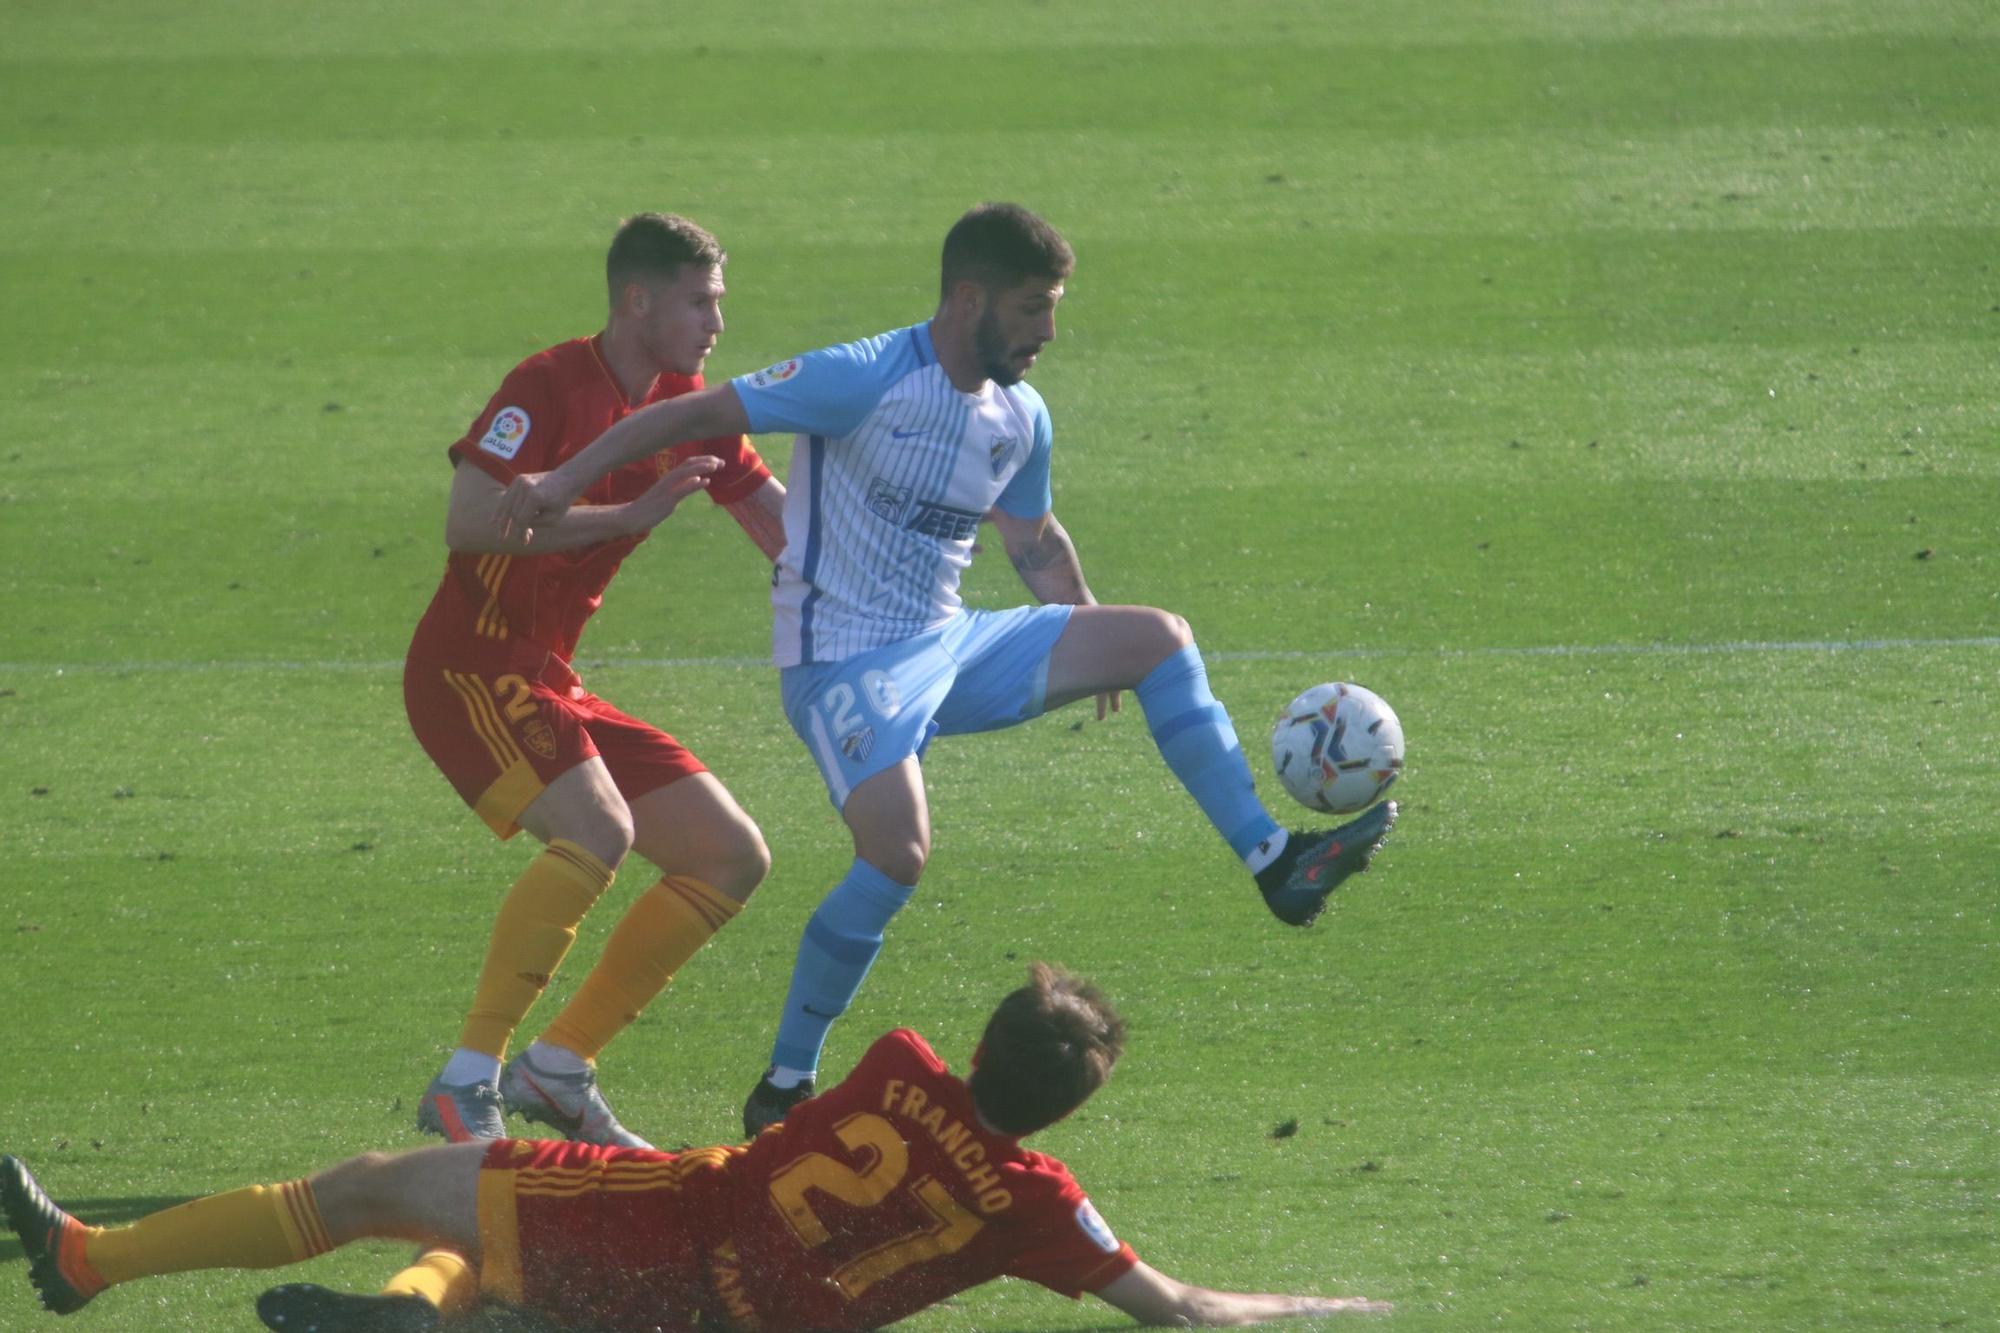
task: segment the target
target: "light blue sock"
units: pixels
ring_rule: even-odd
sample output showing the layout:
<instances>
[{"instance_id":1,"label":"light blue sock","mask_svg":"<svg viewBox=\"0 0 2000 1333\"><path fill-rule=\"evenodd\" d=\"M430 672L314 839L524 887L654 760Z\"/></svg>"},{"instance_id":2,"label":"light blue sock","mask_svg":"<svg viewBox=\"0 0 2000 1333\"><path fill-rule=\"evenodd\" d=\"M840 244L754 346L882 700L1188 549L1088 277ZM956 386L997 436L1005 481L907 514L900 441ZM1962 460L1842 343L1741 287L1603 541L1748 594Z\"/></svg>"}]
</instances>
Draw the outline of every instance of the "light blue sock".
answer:
<instances>
[{"instance_id":1,"label":"light blue sock","mask_svg":"<svg viewBox=\"0 0 2000 1333\"><path fill-rule=\"evenodd\" d=\"M1133 690L1144 710L1151 733L1165 761L1233 851L1245 858L1280 830L1256 796L1252 775L1228 714L1209 689L1206 669L1197 647L1192 644L1157 665Z\"/></svg>"},{"instance_id":2,"label":"light blue sock","mask_svg":"<svg viewBox=\"0 0 2000 1333\"><path fill-rule=\"evenodd\" d=\"M885 927L908 900L914 888L900 884L858 857L844 878L824 898L804 929L770 1063L799 1070L815 1070L831 1023L847 1009L883 945Z\"/></svg>"}]
</instances>

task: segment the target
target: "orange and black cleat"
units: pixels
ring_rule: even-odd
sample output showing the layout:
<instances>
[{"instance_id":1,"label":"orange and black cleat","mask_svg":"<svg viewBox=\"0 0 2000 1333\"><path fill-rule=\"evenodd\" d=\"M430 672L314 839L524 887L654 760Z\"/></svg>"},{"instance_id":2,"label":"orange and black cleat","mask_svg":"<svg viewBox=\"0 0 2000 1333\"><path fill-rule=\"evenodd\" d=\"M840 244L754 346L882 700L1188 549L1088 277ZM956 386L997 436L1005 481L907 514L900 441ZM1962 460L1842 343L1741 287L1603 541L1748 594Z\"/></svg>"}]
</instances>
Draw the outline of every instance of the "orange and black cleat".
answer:
<instances>
[{"instance_id":1,"label":"orange and black cleat","mask_svg":"<svg viewBox=\"0 0 2000 1333\"><path fill-rule=\"evenodd\" d=\"M9 1224L18 1236L29 1263L29 1277L45 1308L59 1315L77 1311L108 1285L89 1265L83 1252L90 1230L51 1201L22 1161L10 1155L0 1158L0 1201Z\"/></svg>"}]
</instances>

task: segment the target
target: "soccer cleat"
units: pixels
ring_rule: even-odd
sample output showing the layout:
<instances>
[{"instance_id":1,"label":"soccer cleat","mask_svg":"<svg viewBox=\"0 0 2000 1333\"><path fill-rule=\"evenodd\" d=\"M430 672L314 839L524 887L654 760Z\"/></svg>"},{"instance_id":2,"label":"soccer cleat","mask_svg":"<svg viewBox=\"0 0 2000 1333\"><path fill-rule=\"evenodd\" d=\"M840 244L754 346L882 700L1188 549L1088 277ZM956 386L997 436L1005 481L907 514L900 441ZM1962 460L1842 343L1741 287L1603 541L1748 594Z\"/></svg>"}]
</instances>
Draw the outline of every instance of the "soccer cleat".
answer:
<instances>
[{"instance_id":1,"label":"soccer cleat","mask_svg":"<svg viewBox=\"0 0 2000 1333\"><path fill-rule=\"evenodd\" d=\"M441 1326L440 1310L420 1297L408 1294L382 1295L342 1293L312 1284L289 1284L268 1289L257 1299L257 1314L267 1328L292 1333L426 1333Z\"/></svg>"},{"instance_id":2,"label":"soccer cleat","mask_svg":"<svg viewBox=\"0 0 2000 1333\"><path fill-rule=\"evenodd\" d=\"M1355 819L1328 832L1292 831L1285 850L1255 878L1272 913L1289 925L1307 926L1319 915L1331 893L1350 875L1365 871L1393 827L1397 814L1397 803L1384 800Z\"/></svg>"},{"instance_id":3,"label":"soccer cleat","mask_svg":"<svg viewBox=\"0 0 2000 1333\"><path fill-rule=\"evenodd\" d=\"M491 1083L447 1084L440 1077L432 1081L421 1098L415 1126L421 1132L439 1135L454 1143L504 1138L504 1103L496 1085Z\"/></svg>"},{"instance_id":4,"label":"soccer cleat","mask_svg":"<svg viewBox=\"0 0 2000 1333\"><path fill-rule=\"evenodd\" d=\"M536 1067L524 1051L508 1064L500 1080L501 1096L507 1109L533 1121L549 1125L570 1140L615 1147L652 1149L653 1145L624 1127L615 1116L599 1089L594 1070L586 1069L579 1073L555 1073Z\"/></svg>"},{"instance_id":5,"label":"soccer cleat","mask_svg":"<svg viewBox=\"0 0 2000 1333\"><path fill-rule=\"evenodd\" d=\"M743 1124L746 1137L754 1138L765 1129L783 1120L790 1109L811 1097L815 1090L813 1081L809 1078L790 1088L781 1089L770 1083L768 1072L753 1089L743 1109Z\"/></svg>"},{"instance_id":6,"label":"soccer cleat","mask_svg":"<svg viewBox=\"0 0 2000 1333\"><path fill-rule=\"evenodd\" d=\"M90 1230L53 1203L18 1157L0 1157L0 1202L9 1225L18 1236L29 1263L29 1278L46 1310L61 1315L77 1311L108 1285L89 1267L83 1251Z\"/></svg>"}]
</instances>

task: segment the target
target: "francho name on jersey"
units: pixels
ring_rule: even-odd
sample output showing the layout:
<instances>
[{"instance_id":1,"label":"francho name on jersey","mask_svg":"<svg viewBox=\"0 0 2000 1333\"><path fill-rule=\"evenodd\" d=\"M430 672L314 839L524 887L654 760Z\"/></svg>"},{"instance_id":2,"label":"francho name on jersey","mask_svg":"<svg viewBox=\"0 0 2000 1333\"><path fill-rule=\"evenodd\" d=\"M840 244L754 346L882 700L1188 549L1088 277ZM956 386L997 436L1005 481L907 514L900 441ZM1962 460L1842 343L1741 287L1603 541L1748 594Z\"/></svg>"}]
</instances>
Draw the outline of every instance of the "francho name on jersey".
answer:
<instances>
[{"instance_id":1,"label":"francho name on jersey","mask_svg":"<svg viewBox=\"0 0 2000 1333\"><path fill-rule=\"evenodd\" d=\"M989 1216L1005 1211L1013 1202L1013 1194L1002 1185L998 1172L988 1164L986 1147L962 1121L952 1116L934 1091L927 1092L923 1084L892 1078L885 1081L880 1109L912 1125L915 1130L928 1134L947 1156L976 1197L978 1209Z\"/></svg>"}]
</instances>

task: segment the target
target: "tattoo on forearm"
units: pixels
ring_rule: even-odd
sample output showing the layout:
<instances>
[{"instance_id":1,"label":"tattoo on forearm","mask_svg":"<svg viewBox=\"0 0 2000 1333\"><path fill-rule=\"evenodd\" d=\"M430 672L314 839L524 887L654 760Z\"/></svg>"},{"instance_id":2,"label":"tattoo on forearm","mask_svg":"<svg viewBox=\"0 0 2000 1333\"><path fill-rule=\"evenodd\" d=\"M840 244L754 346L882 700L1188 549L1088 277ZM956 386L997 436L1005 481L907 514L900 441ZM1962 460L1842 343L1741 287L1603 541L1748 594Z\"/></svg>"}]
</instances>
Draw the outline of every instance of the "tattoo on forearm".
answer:
<instances>
[{"instance_id":1,"label":"tattoo on forearm","mask_svg":"<svg viewBox=\"0 0 2000 1333\"><path fill-rule=\"evenodd\" d=\"M1050 568L1070 553L1067 542L1045 538L1010 554L1010 559L1019 573L1024 576Z\"/></svg>"}]
</instances>

